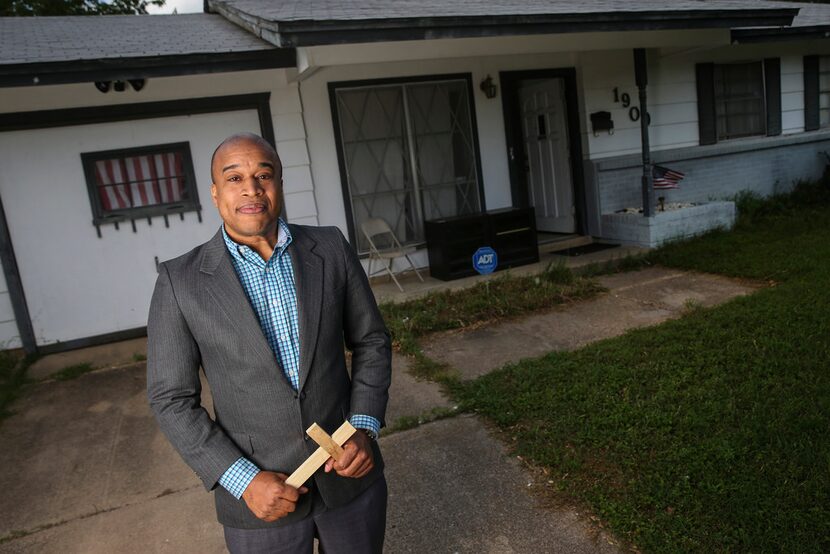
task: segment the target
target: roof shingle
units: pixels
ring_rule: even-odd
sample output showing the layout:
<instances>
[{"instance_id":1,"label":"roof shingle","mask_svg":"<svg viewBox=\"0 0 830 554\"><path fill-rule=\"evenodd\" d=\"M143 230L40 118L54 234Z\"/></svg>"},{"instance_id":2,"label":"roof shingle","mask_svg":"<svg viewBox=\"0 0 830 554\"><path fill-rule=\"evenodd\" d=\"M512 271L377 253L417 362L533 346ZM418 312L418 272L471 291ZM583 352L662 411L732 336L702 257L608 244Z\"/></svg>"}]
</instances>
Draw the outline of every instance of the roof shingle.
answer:
<instances>
[{"instance_id":1,"label":"roof shingle","mask_svg":"<svg viewBox=\"0 0 830 554\"><path fill-rule=\"evenodd\" d=\"M184 14L180 15L134 15L0 18L0 65L128 58L140 57L247 52L274 49L272 45L235 25L219 15L207 14Z\"/></svg>"}]
</instances>

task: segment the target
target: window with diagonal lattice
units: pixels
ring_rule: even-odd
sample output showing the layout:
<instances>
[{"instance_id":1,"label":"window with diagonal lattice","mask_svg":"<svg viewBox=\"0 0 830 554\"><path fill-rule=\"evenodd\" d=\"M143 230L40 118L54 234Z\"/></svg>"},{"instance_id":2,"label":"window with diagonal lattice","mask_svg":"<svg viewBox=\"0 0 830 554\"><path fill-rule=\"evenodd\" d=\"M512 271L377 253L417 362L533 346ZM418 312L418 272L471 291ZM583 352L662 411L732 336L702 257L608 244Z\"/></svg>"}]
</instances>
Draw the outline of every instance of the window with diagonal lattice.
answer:
<instances>
[{"instance_id":1,"label":"window with diagonal lattice","mask_svg":"<svg viewBox=\"0 0 830 554\"><path fill-rule=\"evenodd\" d=\"M452 79L356 86L343 83L333 89L339 133L339 152L344 170L354 229L359 230L362 222L375 218L385 219L400 241L406 245L424 242L424 221L478 212L481 208L476 138L473 129L469 80ZM365 238L358 230L356 234L358 251L369 251Z\"/></svg>"}]
</instances>

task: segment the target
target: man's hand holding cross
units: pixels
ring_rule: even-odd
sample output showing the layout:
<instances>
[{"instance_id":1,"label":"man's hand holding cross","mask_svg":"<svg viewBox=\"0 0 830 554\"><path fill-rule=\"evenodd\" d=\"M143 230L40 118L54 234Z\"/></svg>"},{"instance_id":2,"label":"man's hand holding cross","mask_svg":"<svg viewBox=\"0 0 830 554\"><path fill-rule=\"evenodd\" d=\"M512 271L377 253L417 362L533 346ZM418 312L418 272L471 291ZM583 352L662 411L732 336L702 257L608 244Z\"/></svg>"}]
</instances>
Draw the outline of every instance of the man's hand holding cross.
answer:
<instances>
[{"instance_id":1,"label":"man's hand holding cross","mask_svg":"<svg viewBox=\"0 0 830 554\"><path fill-rule=\"evenodd\" d=\"M304 494L309 490L302 485L324 464L326 473L333 469L341 477L360 478L369 473L374 466L369 437L364 432L359 432L347 421L330 436L315 423L306 432L320 447L290 476L280 473L265 471L260 471L249 484L242 496L251 511L259 518L265 521L274 521L294 511L300 494Z\"/></svg>"}]
</instances>

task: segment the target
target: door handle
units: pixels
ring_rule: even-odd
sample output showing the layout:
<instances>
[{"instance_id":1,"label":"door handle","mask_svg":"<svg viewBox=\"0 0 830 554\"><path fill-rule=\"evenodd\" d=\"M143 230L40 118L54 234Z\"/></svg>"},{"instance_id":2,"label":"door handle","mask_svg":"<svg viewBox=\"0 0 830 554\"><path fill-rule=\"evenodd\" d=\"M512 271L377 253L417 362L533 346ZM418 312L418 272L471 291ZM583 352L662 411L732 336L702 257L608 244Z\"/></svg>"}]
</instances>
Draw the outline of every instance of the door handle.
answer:
<instances>
[{"instance_id":1,"label":"door handle","mask_svg":"<svg viewBox=\"0 0 830 554\"><path fill-rule=\"evenodd\" d=\"M510 146L508 150L509 157L510 161L514 161L516 160L514 148L513 146Z\"/></svg>"}]
</instances>

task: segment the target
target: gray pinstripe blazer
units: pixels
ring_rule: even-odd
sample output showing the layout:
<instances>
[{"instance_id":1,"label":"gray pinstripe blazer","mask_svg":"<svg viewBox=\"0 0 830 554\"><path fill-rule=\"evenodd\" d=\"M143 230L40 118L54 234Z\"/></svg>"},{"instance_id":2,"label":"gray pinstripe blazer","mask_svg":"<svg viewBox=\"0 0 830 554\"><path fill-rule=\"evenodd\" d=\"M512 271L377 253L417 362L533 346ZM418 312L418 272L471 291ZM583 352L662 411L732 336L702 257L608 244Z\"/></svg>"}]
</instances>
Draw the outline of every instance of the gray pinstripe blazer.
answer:
<instances>
[{"instance_id":1,"label":"gray pinstripe blazer","mask_svg":"<svg viewBox=\"0 0 830 554\"><path fill-rule=\"evenodd\" d=\"M277 362L236 274L220 230L211 240L182 256L161 264L149 314L147 376L148 398L162 431L209 491L214 489L218 521L230 527L251 528L285 525L308 515L310 494L304 495L293 514L270 524L256 518L243 501L234 499L217 481L239 456L246 456L263 469L291 474L317 446L303 431L314 421L331 433L352 413L369 414L383 423L391 375L391 342L364 273L354 252L338 229L289 225L293 239L288 249L292 260L299 308L300 346L300 391L294 391ZM328 506L336 507L347 503L382 475L383 461L374 442L375 469L362 479L348 479L318 471L312 480ZM203 368L214 398L215 422L200 404L201 387L197 370ZM343 343L352 351L352 375L347 372Z\"/></svg>"}]
</instances>

